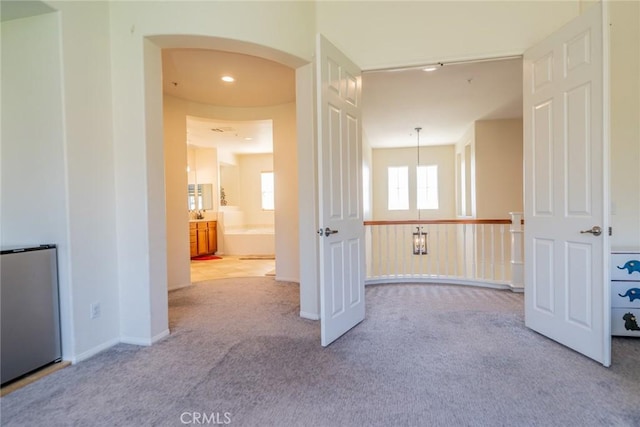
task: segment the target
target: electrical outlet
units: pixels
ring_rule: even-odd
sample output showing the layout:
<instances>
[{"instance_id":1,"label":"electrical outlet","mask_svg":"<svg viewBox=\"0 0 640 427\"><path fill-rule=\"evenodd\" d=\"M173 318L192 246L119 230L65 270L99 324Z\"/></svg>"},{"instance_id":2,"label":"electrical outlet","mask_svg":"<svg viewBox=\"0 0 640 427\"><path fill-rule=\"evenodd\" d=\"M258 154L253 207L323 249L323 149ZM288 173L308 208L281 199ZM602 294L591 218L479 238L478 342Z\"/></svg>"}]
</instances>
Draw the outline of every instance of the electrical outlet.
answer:
<instances>
[{"instance_id":1,"label":"electrical outlet","mask_svg":"<svg viewBox=\"0 0 640 427\"><path fill-rule=\"evenodd\" d=\"M90 318L93 319L99 318L101 314L101 308L99 303L94 303L90 305Z\"/></svg>"}]
</instances>

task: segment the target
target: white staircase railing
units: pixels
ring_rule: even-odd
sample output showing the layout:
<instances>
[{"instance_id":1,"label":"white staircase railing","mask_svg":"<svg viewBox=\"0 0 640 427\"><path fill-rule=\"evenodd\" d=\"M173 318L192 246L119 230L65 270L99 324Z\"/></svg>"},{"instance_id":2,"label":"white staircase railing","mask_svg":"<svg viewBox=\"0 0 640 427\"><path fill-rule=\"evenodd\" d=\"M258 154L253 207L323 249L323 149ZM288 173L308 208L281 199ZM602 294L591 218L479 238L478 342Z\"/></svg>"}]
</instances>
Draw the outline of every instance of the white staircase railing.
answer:
<instances>
[{"instance_id":1,"label":"white staircase railing","mask_svg":"<svg viewBox=\"0 0 640 427\"><path fill-rule=\"evenodd\" d=\"M365 221L367 267L366 284L402 282L428 282L464 284L511 289L515 291L522 291L522 214L512 214L512 219L461 219L406 221ZM427 254L413 255L413 237L416 227L422 227L422 231L427 233Z\"/></svg>"}]
</instances>

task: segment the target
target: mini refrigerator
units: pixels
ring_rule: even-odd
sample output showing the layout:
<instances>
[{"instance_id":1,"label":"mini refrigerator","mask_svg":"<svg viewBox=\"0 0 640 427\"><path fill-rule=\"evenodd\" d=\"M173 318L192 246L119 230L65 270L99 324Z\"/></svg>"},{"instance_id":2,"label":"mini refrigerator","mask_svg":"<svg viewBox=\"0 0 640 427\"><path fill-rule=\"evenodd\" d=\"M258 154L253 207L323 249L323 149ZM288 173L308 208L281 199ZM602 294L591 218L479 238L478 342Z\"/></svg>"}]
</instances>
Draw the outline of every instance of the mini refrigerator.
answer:
<instances>
[{"instance_id":1,"label":"mini refrigerator","mask_svg":"<svg viewBox=\"0 0 640 427\"><path fill-rule=\"evenodd\" d=\"M6 383L44 366L61 360L61 343L56 245L40 245L42 246L5 248L0 249L0 319L1 337L0 356L1 384Z\"/></svg>"}]
</instances>

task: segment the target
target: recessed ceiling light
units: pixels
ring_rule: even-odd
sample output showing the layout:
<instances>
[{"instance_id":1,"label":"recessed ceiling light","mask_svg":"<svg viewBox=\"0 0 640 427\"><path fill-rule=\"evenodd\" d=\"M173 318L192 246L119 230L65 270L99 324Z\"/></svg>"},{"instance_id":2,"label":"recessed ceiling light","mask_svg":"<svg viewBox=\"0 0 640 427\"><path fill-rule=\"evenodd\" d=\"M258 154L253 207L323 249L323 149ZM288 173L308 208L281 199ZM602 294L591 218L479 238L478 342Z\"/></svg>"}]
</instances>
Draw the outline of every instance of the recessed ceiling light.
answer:
<instances>
[{"instance_id":1,"label":"recessed ceiling light","mask_svg":"<svg viewBox=\"0 0 640 427\"><path fill-rule=\"evenodd\" d=\"M226 75L221 78L222 81L230 83L235 81L235 79L231 76Z\"/></svg>"},{"instance_id":2,"label":"recessed ceiling light","mask_svg":"<svg viewBox=\"0 0 640 427\"><path fill-rule=\"evenodd\" d=\"M434 65L435 66L430 66L423 68L423 71L427 72L431 72L437 70L438 68L438 67Z\"/></svg>"},{"instance_id":3,"label":"recessed ceiling light","mask_svg":"<svg viewBox=\"0 0 640 427\"><path fill-rule=\"evenodd\" d=\"M244 140L249 141L250 141L254 138L249 137L245 137Z\"/></svg>"}]
</instances>

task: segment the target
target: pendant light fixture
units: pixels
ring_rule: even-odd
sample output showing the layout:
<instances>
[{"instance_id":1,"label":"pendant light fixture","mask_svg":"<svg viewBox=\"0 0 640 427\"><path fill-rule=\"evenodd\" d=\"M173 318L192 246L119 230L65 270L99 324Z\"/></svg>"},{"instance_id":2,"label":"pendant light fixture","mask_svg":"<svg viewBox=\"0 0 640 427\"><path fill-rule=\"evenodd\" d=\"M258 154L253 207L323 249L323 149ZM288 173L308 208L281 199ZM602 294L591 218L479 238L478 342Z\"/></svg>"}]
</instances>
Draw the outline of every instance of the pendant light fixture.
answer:
<instances>
[{"instance_id":1,"label":"pendant light fixture","mask_svg":"<svg viewBox=\"0 0 640 427\"><path fill-rule=\"evenodd\" d=\"M427 255L427 233L423 231L423 226L416 226L416 232L413 233L413 255Z\"/></svg>"},{"instance_id":2,"label":"pendant light fixture","mask_svg":"<svg viewBox=\"0 0 640 427\"><path fill-rule=\"evenodd\" d=\"M427 242L427 233L423 231L423 225L416 225L416 231L412 235L412 247L414 255L425 255L428 253ZM420 166L420 135L421 127L416 127L415 129L417 133L417 166ZM417 210L418 214L418 223L420 220L420 208L416 205Z\"/></svg>"}]
</instances>

